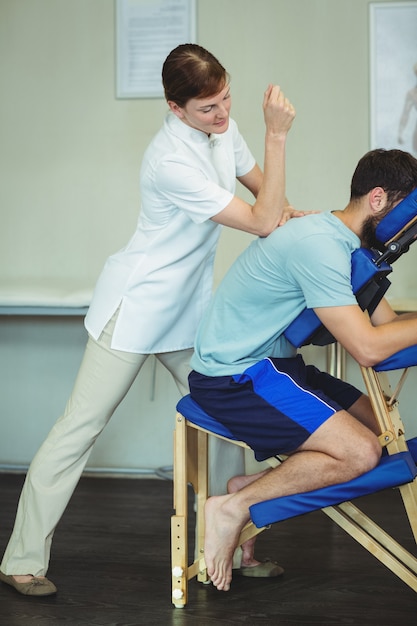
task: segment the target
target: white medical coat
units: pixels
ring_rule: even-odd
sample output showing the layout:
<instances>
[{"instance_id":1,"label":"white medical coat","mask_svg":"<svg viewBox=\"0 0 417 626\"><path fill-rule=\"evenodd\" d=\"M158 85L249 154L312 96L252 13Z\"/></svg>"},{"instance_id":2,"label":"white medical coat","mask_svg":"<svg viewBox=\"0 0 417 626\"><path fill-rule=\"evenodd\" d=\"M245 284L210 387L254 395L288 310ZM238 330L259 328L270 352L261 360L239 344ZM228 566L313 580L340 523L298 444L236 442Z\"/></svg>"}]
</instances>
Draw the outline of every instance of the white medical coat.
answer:
<instances>
[{"instance_id":1,"label":"white medical coat","mask_svg":"<svg viewBox=\"0 0 417 626\"><path fill-rule=\"evenodd\" d=\"M214 258L221 227L210 219L229 204L235 192L236 178L249 172L255 166L255 161L232 119L225 134L209 136L188 126L170 112L145 153L140 173L141 209L136 230L126 247L109 257L98 280L85 324L87 330L96 340L116 310L120 308L112 340L112 349L146 354L173 351L192 347L199 322L211 296Z\"/></svg>"}]
</instances>

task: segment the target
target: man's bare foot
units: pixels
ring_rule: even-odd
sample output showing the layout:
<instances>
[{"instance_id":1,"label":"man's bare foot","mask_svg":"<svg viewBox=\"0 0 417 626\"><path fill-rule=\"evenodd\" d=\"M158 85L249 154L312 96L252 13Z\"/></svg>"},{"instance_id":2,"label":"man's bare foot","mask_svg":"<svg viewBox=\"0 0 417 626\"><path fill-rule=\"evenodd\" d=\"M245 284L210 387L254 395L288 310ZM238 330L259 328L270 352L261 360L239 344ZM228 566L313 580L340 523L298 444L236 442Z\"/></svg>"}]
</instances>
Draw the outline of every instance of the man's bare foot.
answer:
<instances>
[{"instance_id":1,"label":"man's bare foot","mask_svg":"<svg viewBox=\"0 0 417 626\"><path fill-rule=\"evenodd\" d=\"M229 591L232 577L233 554L237 545L240 532L246 522L245 514L240 513L238 508L231 503L234 498L233 494L227 495L210 497L205 503L205 533L204 554L208 574L214 586L219 590Z\"/></svg>"},{"instance_id":2,"label":"man's bare foot","mask_svg":"<svg viewBox=\"0 0 417 626\"><path fill-rule=\"evenodd\" d=\"M270 470L268 469L256 474L250 475L240 475L233 477L229 480L227 485L228 493L235 493L261 477ZM241 563L241 567L255 567L261 563L254 557L254 549L256 541L256 537L254 537L241 545L242 554Z\"/></svg>"},{"instance_id":3,"label":"man's bare foot","mask_svg":"<svg viewBox=\"0 0 417 626\"><path fill-rule=\"evenodd\" d=\"M256 544L256 536L241 545L242 554L241 563L241 567L254 567L260 564L260 563L254 556L255 542Z\"/></svg>"}]
</instances>

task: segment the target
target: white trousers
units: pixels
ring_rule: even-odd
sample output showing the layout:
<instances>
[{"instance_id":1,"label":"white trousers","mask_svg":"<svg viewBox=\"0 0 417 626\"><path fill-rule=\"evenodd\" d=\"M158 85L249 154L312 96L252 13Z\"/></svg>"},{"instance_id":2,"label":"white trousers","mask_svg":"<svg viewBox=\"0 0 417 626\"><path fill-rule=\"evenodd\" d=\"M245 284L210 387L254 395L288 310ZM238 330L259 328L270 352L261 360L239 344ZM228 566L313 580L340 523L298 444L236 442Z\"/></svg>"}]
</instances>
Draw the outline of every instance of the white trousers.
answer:
<instances>
[{"instance_id":1,"label":"white trousers","mask_svg":"<svg viewBox=\"0 0 417 626\"><path fill-rule=\"evenodd\" d=\"M57 421L31 463L20 498L14 528L0 567L3 574L45 576L48 570L53 533L73 493L89 457L93 444L128 391L148 356L112 350L110 345L116 314L106 327L98 341L89 338L74 388L63 414ZM214 440L210 451L212 459L210 463L210 491L213 495L226 492L227 478L244 472L244 455L240 448L219 440ZM192 353L192 349L159 354L155 357L170 371L181 393L188 393L189 361ZM173 422L174 428L175 407L171 407Z\"/></svg>"}]
</instances>

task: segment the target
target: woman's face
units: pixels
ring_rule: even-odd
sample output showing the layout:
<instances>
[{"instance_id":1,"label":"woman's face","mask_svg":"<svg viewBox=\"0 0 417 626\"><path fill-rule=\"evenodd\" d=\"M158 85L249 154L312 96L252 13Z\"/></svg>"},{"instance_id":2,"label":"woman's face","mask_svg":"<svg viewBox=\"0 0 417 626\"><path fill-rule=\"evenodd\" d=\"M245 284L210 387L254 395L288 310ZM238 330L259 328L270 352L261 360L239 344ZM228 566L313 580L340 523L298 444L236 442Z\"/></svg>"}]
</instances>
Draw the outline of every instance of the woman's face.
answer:
<instances>
[{"instance_id":1,"label":"woman's face","mask_svg":"<svg viewBox=\"0 0 417 626\"><path fill-rule=\"evenodd\" d=\"M168 102L171 110L186 124L209 135L213 133L219 134L223 133L227 130L229 123L229 116L231 105L230 85L226 85L224 89L212 97L199 99L193 98L187 101L185 107L180 107L172 102Z\"/></svg>"}]
</instances>

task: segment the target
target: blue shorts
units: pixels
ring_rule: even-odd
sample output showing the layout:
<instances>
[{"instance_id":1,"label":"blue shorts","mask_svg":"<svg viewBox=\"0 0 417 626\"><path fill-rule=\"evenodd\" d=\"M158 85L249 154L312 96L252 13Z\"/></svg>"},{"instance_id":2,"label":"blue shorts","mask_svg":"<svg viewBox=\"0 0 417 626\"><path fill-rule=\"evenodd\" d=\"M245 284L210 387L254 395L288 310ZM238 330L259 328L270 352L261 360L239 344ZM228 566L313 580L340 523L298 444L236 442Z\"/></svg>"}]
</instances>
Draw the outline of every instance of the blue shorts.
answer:
<instances>
[{"instance_id":1,"label":"blue shorts","mask_svg":"<svg viewBox=\"0 0 417 626\"><path fill-rule=\"evenodd\" d=\"M258 461L277 455L294 451L331 416L342 409L348 410L363 393L349 384L320 371L315 367L304 363L300 354L293 358L267 358L252 366L239 375L210 377L192 371L189 377L191 396L206 412L227 427L237 439L244 441L252 448Z\"/></svg>"}]
</instances>

